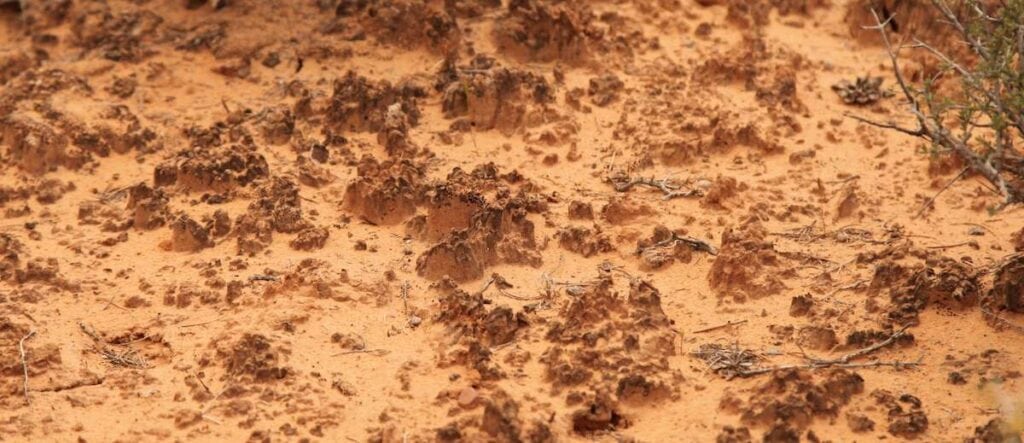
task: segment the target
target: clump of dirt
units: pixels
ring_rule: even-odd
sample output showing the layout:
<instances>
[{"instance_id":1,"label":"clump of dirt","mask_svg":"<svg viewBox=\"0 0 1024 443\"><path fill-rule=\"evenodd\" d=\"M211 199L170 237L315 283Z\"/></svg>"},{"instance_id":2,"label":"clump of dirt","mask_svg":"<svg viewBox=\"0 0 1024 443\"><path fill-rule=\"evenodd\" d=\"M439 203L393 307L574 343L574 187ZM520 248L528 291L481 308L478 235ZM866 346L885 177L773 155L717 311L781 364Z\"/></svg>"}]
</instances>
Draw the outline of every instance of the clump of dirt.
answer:
<instances>
[{"instance_id":1,"label":"clump of dirt","mask_svg":"<svg viewBox=\"0 0 1024 443\"><path fill-rule=\"evenodd\" d=\"M521 264L536 267L540 266L541 259L534 233L534 224L527 216L532 209L537 209L526 196L516 196L503 199L489 204L474 214L467 228L454 230L417 258L416 268L419 275L433 280L448 276L460 282L480 278L487 267L500 263Z\"/></svg>"},{"instance_id":2,"label":"clump of dirt","mask_svg":"<svg viewBox=\"0 0 1024 443\"><path fill-rule=\"evenodd\" d=\"M1012 237L1011 241L1015 252L1024 252L1024 228L1022 228L1015 232Z\"/></svg>"},{"instance_id":3,"label":"clump of dirt","mask_svg":"<svg viewBox=\"0 0 1024 443\"><path fill-rule=\"evenodd\" d=\"M163 20L160 16L148 10L122 11L113 10L108 4L97 3L74 9L71 18L72 24L71 29L74 44L88 51L95 51L105 59L118 62L137 62L154 53L143 40L157 35Z\"/></svg>"},{"instance_id":4,"label":"clump of dirt","mask_svg":"<svg viewBox=\"0 0 1024 443\"><path fill-rule=\"evenodd\" d=\"M324 245L330 233L324 228L315 226L303 216L302 199L299 194L299 187L293 180L280 177L274 177L261 183L256 191L256 196L249 205L246 213L239 215L235 222L234 233L237 237L237 250L239 255L253 255L270 245L274 232L291 234L299 233L289 244L295 249L302 250L318 249Z\"/></svg>"},{"instance_id":5,"label":"clump of dirt","mask_svg":"<svg viewBox=\"0 0 1024 443\"><path fill-rule=\"evenodd\" d=\"M755 426L769 429L765 437L784 433L797 435L812 424L817 418L835 419L841 411L853 398L864 391L864 380L857 373L842 369L834 369L823 372L817 377L806 371L798 370L773 371L768 380L755 389L746 402L742 402L738 405L728 405L729 409L737 408L741 413L741 421L748 426Z\"/></svg>"},{"instance_id":6,"label":"clump of dirt","mask_svg":"<svg viewBox=\"0 0 1024 443\"><path fill-rule=\"evenodd\" d=\"M1016 313L1024 313L1024 255L1017 255L1005 261L996 271L992 287L988 293L987 302L996 305L996 307Z\"/></svg>"},{"instance_id":7,"label":"clump of dirt","mask_svg":"<svg viewBox=\"0 0 1024 443\"><path fill-rule=\"evenodd\" d=\"M172 235L169 245L170 250L182 252L194 252L212 246L211 235L208 229L187 215L182 214L170 224Z\"/></svg>"},{"instance_id":8,"label":"clump of dirt","mask_svg":"<svg viewBox=\"0 0 1024 443\"><path fill-rule=\"evenodd\" d=\"M595 227L593 230L589 228L578 226L570 226L561 229L556 233L560 246L569 251L588 257L603 253L611 252L616 249L608 236Z\"/></svg>"},{"instance_id":9,"label":"clump of dirt","mask_svg":"<svg viewBox=\"0 0 1024 443\"><path fill-rule=\"evenodd\" d=\"M485 299L483 293L469 294L462 290L456 289L440 299L441 308L437 320L447 325L453 334L473 340L487 347L493 347L508 343L514 339L518 330L529 325L523 312L516 313L507 306L498 306L489 308L490 300Z\"/></svg>"},{"instance_id":10,"label":"clump of dirt","mask_svg":"<svg viewBox=\"0 0 1024 443\"><path fill-rule=\"evenodd\" d=\"M624 82L615 75L611 73L590 79L589 84L588 93L591 97L591 99L596 106L604 107L616 101L620 92L625 86Z\"/></svg>"},{"instance_id":11,"label":"clump of dirt","mask_svg":"<svg viewBox=\"0 0 1024 443\"><path fill-rule=\"evenodd\" d=\"M909 270L897 267L895 273L908 275L906 280L890 286L890 296L891 306L887 314L888 320L900 326L917 325L919 313L930 305L946 310L961 311L978 305L981 289L978 272L972 266L944 257L928 260L925 265ZM876 271L876 276L872 283L872 287L884 287L885 272Z\"/></svg>"},{"instance_id":12,"label":"clump of dirt","mask_svg":"<svg viewBox=\"0 0 1024 443\"><path fill-rule=\"evenodd\" d=\"M537 212L544 210L544 206L532 192L537 187L514 170L504 174L500 173L499 169L493 162L479 165L469 172L457 167L448 174L443 182L437 182L423 188L418 199L419 206L426 210L426 214L416 216L407 223L407 232L419 238L430 241L437 241L453 230L469 228L474 216L487 206L488 196L499 200L515 194L524 197L529 203L530 211Z\"/></svg>"},{"instance_id":13,"label":"clump of dirt","mask_svg":"<svg viewBox=\"0 0 1024 443\"><path fill-rule=\"evenodd\" d=\"M628 422L618 410L618 403L650 405L676 396L680 377L671 371L667 358L676 354L672 322L662 310L660 293L653 286L639 279L629 279L628 286L616 283L609 270L602 272L597 280L572 290L576 296L562 307L559 318L550 322L546 336L551 345L539 358L544 365L546 377L556 393L568 390L567 399L571 405L583 402L583 409L573 414L573 427L577 433L587 434L600 430L619 429L628 426Z\"/></svg>"},{"instance_id":14,"label":"clump of dirt","mask_svg":"<svg viewBox=\"0 0 1024 443\"><path fill-rule=\"evenodd\" d=\"M976 427L973 436L965 439L965 443L1004 443L1015 439L1020 440L1019 433L1014 432L1011 425L1001 418L997 418L990 419L985 425Z\"/></svg>"},{"instance_id":15,"label":"clump of dirt","mask_svg":"<svg viewBox=\"0 0 1024 443\"><path fill-rule=\"evenodd\" d=\"M748 34L738 43L717 56L709 58L693 72L692 81L708 86L722 82L742 85L747 90L753 92L758 102L773 109L783 109L795 112L802 112L806 110L806 106L798 96L797 74L806 62L801 55L785 50L770 47L761 34ZM787 122L787 126L792 126L795 122L790 118L779 115L770 119ZM799 127L793 126L792 129L799 131Z\"/></svg>"},{"instance_id":16,"label":"clump of dirt","mask_svg":"<svg viewBox=\"0 0 1024 443\"><path fill-rule=\"evenodd\" d=\"M23 253L23 244L13 236L5 233L0 233L0 261L0 280L8 280L14 278L20 259L20 254Z\"/></svg>"},{"instance_id":17,"label":"clump of dirt","mask_svg":"<svg viewBox=\"0 0 1024 443\"><path fill-rule=\"evenodd\" d=\"M786 274L785 264L772 243L767 241L767 231L757 222L749 222L737 228L728 228L723 232L720 252L714 261L708 274L708 280L712 288L722 297L728 296L740 301L759 298L781 292L785 287L781 277Z\"/></svg>"},{"instance_id":18,"label":"clump of dirt","mask_svg":"<svg viewBox=\"0 0 1024 443\"><path fill-rule=\"evenodd\" d=\"M325 128L333 133L341 134L348 131L367 132L381 132L388 128L388 111L394 105L398 105L395 112L400 111L409 125L414 126L418 124L420 117L420 111L417 104L417 98L423 97L426 93L423 88L412 83L394 85L386 81L372 81L350 70L345 76L334 81L332 95L326 109Z\"/></svg>"},{"instance_id":19,"label":"clump of dirt","mask_svg":"<svg viewBox=\"0 0 1024 443\"><path fill-rule=\"evenodd\" d=\"M506 134L511 134L524 127L532 127L559 118L547 105L554 101L554 87L541 75L529 71L501 66L494 58L478 54L465 65L459 67L455 59L447 59L435 82L435 88L442 93L442 110L447 118L457 119L451 126L459 130L485 130L496 129Z\"/></svg>"},{"instance_id":20,"label":"clump of dirt","mask_svg":"<svg viewBox=\"0 0 1024 443\"><path fill-rule=\"evenodd\" d=\"M444 9L437 7L440 2L427 2L406 0L361 1L339 0L335 9L336 20L323 27L325 31L331 33L342 33L350 38L356 38L367 32L382 43L408 49L426 48L436 53L447 54L458 49L461 42L461 32L454 16L450 14L450 4L455 2L444 2Z\"/></svg>"},{"instance_id":21,"label":"clump of dirt","mask_svg":"<svg viewBox=\"0 0 1024 443\"><path fill-rule=\"evenodd\" d=\"M127 208L130 212L133 228L140 230L151 230L165 225L171 218L169 206L169 198L162 189L155 189L144 183L140 183L128 188L128 197Z\"/></svg>"},{"instance_id":22,"label":"clump of dirt","mask_svg":"<svg viewBox=\"0 0 1024 443\"><path fill-rule=\"evenodd\" d=\"M221 144L219 140L220 127L200 135L193 133L200 139L209 140L209 143L201 143L189 148L177 151L173 157L157 166L154 171L154 182L156 187L176 185L189 192L203 192L224 193L250 184L255 180L268 177L270 173L267 161L254 145L242 143ZM206 136L216 137L211 139L205 139Z\"/></svg>"},{"instance_id":23,"label":"clump of dirt","mask_svg":"<svg viewBox=\"0 0 1024 443\"><path fill-rule=\"evenodd\" d=\"M615 196L606 204L600 210L601 216L604 220L613 225L623 225L628 224L642 218L655 215L658 212L648 204L626 196L621 197Z\"/></svg>"},{"instance_id":24,"label":"clump of dirt","mask_svg":"<svg viewBox=\"0 0 1024 443\"><path fill-rule=\"evenodd\" d=\"M357 178L346 187L344 202L345 208L368 222L377 225L388 225L402 222L416 213L416 204L421 193L424 172L423 168L410 160L388 160L381 162L372 157L366 156L361 160L357 169Z\"/></svg>"},{"instance_id":25,"label":"clump of dirt","mask_svg":"<svg viewBox=\"0 0 1024 443\"><path fill-rule=\"evenodd\" d=\"M998 197L969 177L953 177L966 166L951 154L919 155L911 139L843 117L846 100L882 121L900 121L898 103L884 101L892 73L877 64L884 48L852 44L843 28L873 24L841 15L853 8L874 5L896 41L915 35L945 50L954 38L918 2L794 0L486 0L146 1L0 0L0 311L0 434L24 441L138 439L124 423L142 423L154 439L441 441L686 440L727 442L855 440L876 435L932 441L958 435L998 441L1020 428L1005 403L1018 397L1022 278L1024 237L1013 206L985 215ZM911 59L904 72L915 85L938 67ZM902 347L919 343L926 352L914 363ZM117 333L92 335L78 318ZM919 218L914 209L931 196L935 207ZM920 400L899 390L918 385ZM691 344L694 360L677 358ZM1004 422L989 421L998 406Z\"/></svg>"},{"instance_id":26,"label":"clump of dirt","mask_svg":"<svg viewBox=\"0 0 1024 443\"><path fill-rule=\"evenodd\" d=\"M3 142L8 146L8 156L13 159L13 163L28 173L37 175L56 170L60 166L71 168L79 167L82 162L69 154L69 139L51 124L40 118L27 114L12 114L4 118Z\"/></svg>"},{"instance_id":27,"label":"clump of dirt","mask_svg":"<svg viewBox=\"0 0 1024 443\"><path fill-rule=\"evenodd\" d=\"M908 394L903 394L898 397L886 390L876 390L871 393L878 405L887 410L888 432L895 436L909 439L917 436L926 431L929 424L928 417L922 409L921 401L915 396Z\"/></svg>"},{"instance_id":28,"label":"clump of dirt","mask_svg":"<svg viewBox=\"0 0 1024 443\"><path fill-rule=\"evenodd\" d=\"M317 250L323 248L330 235L329 231L325 228L321 227L308 227L298 232L297 236L289 242L290 247L296 250L307 251Z\"/></svg>"},{"instance_id":29,"label":"clump of dirt","mask_svg":"<svg viewBox=\"0 0 1024 443\"><path fill-rule=\"evenodd\" d=\"M265 336L258 334L246 333L241 338L227 343L219 340L214 342L214 346L217 350L217 358L221 360L225 371L225 379L245 380L250 382L263 383L272 382L284 379L291 375L291 371L283 365L287 351L278 346L274 346Z\"/></svg>"},{"instance_id":30,"label":"clump of dirt","mask_svg":"<svg viewBox=\"0 0 1024 443\"><path fill-rule=\"evenodd\" d=\"M506 13L496 21L495 31L495 40L501 52L524 60L545 62L557 60L572 62L581 62L590 57L591 23L594 17L586 2L570 1L551 3L539 0L513 0L508 4Z\"/></svg>"},{"instance_id":31,"label":"clump of dirt","mask_svg":"<svg viewBox=\"0 0 1024 443\"><path fill-rule=\"evenodd\" d=\"M542 421L535 419L531 423L526 423L520 413L521 406L505 390L497 389L488 396L484 403L482 414L451 423L436 430L436 439L440 442L473 441L526 441L538 443L551 443L555 441L555 437L548 425Z\"/></svg>"}]
</instances>

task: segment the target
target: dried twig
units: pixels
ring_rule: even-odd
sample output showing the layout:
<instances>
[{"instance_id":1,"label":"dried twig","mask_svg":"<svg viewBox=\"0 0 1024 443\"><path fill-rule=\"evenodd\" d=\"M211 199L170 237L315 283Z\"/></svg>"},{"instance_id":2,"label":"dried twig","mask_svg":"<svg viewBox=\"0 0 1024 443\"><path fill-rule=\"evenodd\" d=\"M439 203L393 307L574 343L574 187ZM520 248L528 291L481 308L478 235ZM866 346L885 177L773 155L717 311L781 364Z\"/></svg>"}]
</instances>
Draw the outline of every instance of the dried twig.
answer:
<instances>
[{"instance_id":1,"label":"dried twig","mask_svg":"<svg viewBox=\"0 0 1024 443\"><path fill-rule=\"evenodd\" d=\"M260 274L256 274L249 276L248 281L264 281L273 282L278 280L278 277L271 275Z\"/></svg>"},{"instance_id":2,"label":"dried twig","mask_svg":"<svg viewBox=\"0 0 1024 443\"><path fill-rule=\"evenodd\" d=\"M941 245L927 246L928 249L950 249L965 246L970 246L973 248L977 249L978 245L977 241L970 240L972 241L968 241L954 244L945 245Z\"/></svg>"},{"instance_id":3,"label":"dried twig","mask_svg":"<svg viewBox=\"0 0 1024 443\"><path fill-rule=\"evenodd\" d=\"M136 369L142 369L149 368L150 364L145 358L141 356L134 349L128 349L118 352L111 348L105 348L98 351L103 358L111 365Z\"/></svg>"},{"instance_id":4,"label":"dried twig","mask_svg":"<svg viewBox=\"0 0 1024 443\"><path fill-rule=\"evenodd\" d=\"M668 178L662 179L647 178L639 177L633 178L623 175L616 175L608 178L608 180L617 192L626 192L636 186L646 186L660 190L664 195L664 200L683 197L700 197L704 195L703 191L697 188L683 190L681 186L677 184Z\"/></svg>"},{"instance_id":5,"label":"dried twig","mask_svg":"<svg viewBox=\"0 0 1024 443\"><path fill-rule=\"evenodd\" d=\"M374 356L382 356L386 355L390 353L390 351L383 349L362 349L345 351L332 355L337 356L355 354L362 354L360 353L370 354Z\"/></svg>"},{"instance_id":6,"label":"dried twig","mask_svg":"<svg viewBox=\"0 0 1024 443\"><path fill-rule=\"evenodd\" d=\"M481 295L493 285L495 286L499 294L512 299L522 301L539 301L547 298L547 295L543 295L534 297L526 297L513 294L507 290L515 287L505 279L496 273L495 272L485 284L483 288L476 293Z\"/></svg>"},{"instance_id":7,"label":"dried twig","mask_svg":"<svg viewBox=\"0 0 1024 443\"><path fill-rule=\"evenodd\" d=\"M111 365L136 369L145 369L151 367L150 363L136 351L126 346L120 352L109 346L107 342L92 328L81 322L79 322L80 329L94 341L93 350Z\"/></svg>"},{"instance_id":8,"label":"dried twig","mask_svg":"<svg viewBox=\"0 0 1024 443\"><path fill-rule=\"evenodd\" d=\"M920 217L927 209L931 207L939 196L955 183L965 176L967 172L972 168L966 167L960 171L960 173L951 180L933 196L927 200L920 210L916 213L912 219L916 219Z\"/></svg>"},{"instance_id":9,"label":"dried twig","mask_svg":"<svg viewBox=\"0 0 1024 443\"><path fill-rule=\"evenodd\" d=\"M711 255L716 256L718 252L716 248L708 242L692 237L678 234L673 232L670 238L646 247L638 248L637 253L639 255L649 250L675 246L677 244L682 243L690 247L695 251L706 252Z\"/></svg>"},{"instance_id":10,"label":"dried twig","mask_svg":"<svg viewBox=\"0 0 1024 443\"><path fill-rule=\"evenodd\" d=\"M898 361L878 361L863 363L831 363L826 365L816 364L801 364L787 365L759 368L737 374L744 377L764 374L774 372L795 369L803 369L814 370L828 368L839 368L846 369L863 368L886 367L893 367L897 369L902 369L914 367L920 365L922 360L921 359L912 362Z\"/></svg>"},{"instance_id":11,"label":"dried twig","mask_svg":"<svg viewBox=\"0 0 1024 443\"><path fill-rule=\"evenodd\" d=\"M408 295L409 296L410 283L408 281L404 281L402 285L400 295L403 301L403 314L409 319Z\"/></svg>"},{"instance_id":12,"label":"dried twig","mask_svg":"<svg viewBox=\"0 0 1024 443\"><path fill-rule=\"evenodd\" d=\"M201 326L225 320L224 318L218 318L216 319L215 319L203 322L180 325L179 328L187 328Z\"/></svg>"},{"instance_id":13,"label":"dried twig","mask_svg":"<svg viewBox=\"0 0 1024 443\"><path fill-rule=\"evenodd\" d=\"M759 355L748 349L742 349L735 343L731 346L714 343L702 345L695 351L690 354L701 359L705 362L712 371L729 379L739 376L743 376L754 367L761 358Z\"/></svg>"},{"instance_id":14,"label":"dried twig","mask_svg":"<svg viewBox=\"0 0 1024 443\"><path fill-rule=\"evenodd\" d=\"M59 392L87 386L94 386L102 384L106 380L102 377L97 375L91 375L89 376L71 381L36 389L36 392Z\"/></svg>"},{"instance_id":15,"label":"dried twig","mask_svg":"<svg viewBox=\"0 0 1024 443\"><path fill-rule=\"evenodd\" d=\"M1024 334L1024 326L1011 321L993 312L987 308L982 308L981 310L984 315L989 317L997 323L1002 325L1019 333Z\"/></svg>"},{"instance_id":16,"label":"dried twig","mask_svg":"<svg viewBox=\"0 0 1024 443\"><path fill-rule=\"evenodd\" d=\"M745 320L731 321L727 322L727 323L698 330L692 332L696 334L704 333L726 328L733 326L742 324L747 323L748 320L744 319Z\"/></svg>"},{"instance_id":17,"label":"dried twig","mask_svg":"<svg viewBox=\"0 0 1024 443\"><path fill-rule=\"evenodd\" d=\"M798 228L787 231L769 233L772 235L792 239L799 242L807 242L822 237L815 233L815 227L817 223L817 219L809 224Z\"/></svg>"},{"instance_id":18,"label":"dried twig","mask_svg":"<svg viewBox=\"0 0 1024 443\"><path fill-rule=\"evenodd\" d=\"M211 390L207 385L204 380L200 377L198 373L193 373L194 376L199 382L206 392L212 395L212 391Z\"/></svg>"},{"instance_id":19,"label":"dried twig","mask_svg":"<svg viewBox=\"0 0 1024 443\"><path fill-rule=\"evenodd\" d=\"M904 327L891 335L886 339L872 345L844 355L836 359L826 360L811 359L812 362L819 364L844 364L848 363L852 360L865 356L893 344L899 339L907 335L906 332L907 327Z\"/></svg>"},{"instance_id":20,"label":"dried twig","mask_svg":"<svg viewBox=\"0 0 1024 443\"><path fill-rule=\"evenodd\" d=\"M852 361L866 356L891 345L907 334L904 327L886 339L865 348L844 355L834 359L819 359L805 356L809 363L759 367L755 366L760 357L752 351L740 348L734 344L731 348L716 344L704 344L693 355L704 360L713 371L730 379L737 376L746 377L780 371L795 369L804 369L813 370L829 368L867 368L888 366L900 369L921 365L921 359L915 362L893 361L876 361L861 363L853 363Z\"/></svg>"},{"instance_id":21,"label":"dried twig","mask_svg":"<svg viewBox=\"0 0 1024 443\"><path fill-rule=\"evenodd\" d=\"M29 376L26 355L24 345L25 341L29 339L35 335L35 331L32 330L20 339L19 344L19 349L21 361L23 369L24 378L23 385L23 391L26 403L26 404L30 404L29 387Z\"/></svg>"}]
</instances>

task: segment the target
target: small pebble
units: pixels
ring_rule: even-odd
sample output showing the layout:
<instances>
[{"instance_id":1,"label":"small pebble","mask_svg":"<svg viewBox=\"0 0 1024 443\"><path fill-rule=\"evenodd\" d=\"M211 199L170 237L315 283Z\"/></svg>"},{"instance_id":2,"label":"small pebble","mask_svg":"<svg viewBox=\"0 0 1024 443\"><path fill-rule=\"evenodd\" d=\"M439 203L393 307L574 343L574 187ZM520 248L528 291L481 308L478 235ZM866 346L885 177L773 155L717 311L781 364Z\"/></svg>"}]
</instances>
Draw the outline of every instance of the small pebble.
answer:
<instances>
[{"instance_id":1,"label":"small pebble","mask_svg":"<svg viewBox=\"0 0 1024 443\"><path fill-rule=\"evenodd\" d=\"M479 394L477 390L471 387L463 388L458 397L458 403L461 407L465 408L469 408L473 406L476 402L479 397Z\"/></svg>"}]
</instances>

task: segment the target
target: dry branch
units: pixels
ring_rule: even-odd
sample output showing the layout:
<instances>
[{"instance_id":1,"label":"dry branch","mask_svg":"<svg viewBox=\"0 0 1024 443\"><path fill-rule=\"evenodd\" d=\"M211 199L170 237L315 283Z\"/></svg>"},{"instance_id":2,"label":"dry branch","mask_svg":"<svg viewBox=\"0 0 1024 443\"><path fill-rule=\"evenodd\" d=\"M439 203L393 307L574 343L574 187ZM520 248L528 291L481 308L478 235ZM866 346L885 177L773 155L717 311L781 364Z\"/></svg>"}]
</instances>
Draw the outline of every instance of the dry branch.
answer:
<instances>
[{"instance_id":1,"label":"dry branch","mask_svg":"<svg viewBox=\"0 0 1024 443\"><path fill-rule=\"evenodd\" d=\"M758 367L757 362L762 358L749 349L741 349L737 344L729 347L716 344L706 344L690 354L703 360L713 371L730 379L736 377L747 377L785 370L798 369L815 370L829 368L858 368L891 367L899 369L914 367L921 364L921 360L912 362L898 361L876 361L860 363L852 362L893 344L899 339L906 336L905 327L884 340L870 346L857 350L834 359L819 359L806 356L807 363Z\"/></svg>"},{"instance_id":2,"label":"dry branch","mask_svg":"<svg viewBox=\"0 0 1024 443\"><path fill-rule=\"evenodd\" d=\"M29 339L35 335L35 331L32 330L19 340L19 349L21 361L23 369L24 378L23 387L23 391L26 403L26 404L30 404L29 387L29 376L25 350L24 345L25 341Z\"/></svg>"}]
</instances>

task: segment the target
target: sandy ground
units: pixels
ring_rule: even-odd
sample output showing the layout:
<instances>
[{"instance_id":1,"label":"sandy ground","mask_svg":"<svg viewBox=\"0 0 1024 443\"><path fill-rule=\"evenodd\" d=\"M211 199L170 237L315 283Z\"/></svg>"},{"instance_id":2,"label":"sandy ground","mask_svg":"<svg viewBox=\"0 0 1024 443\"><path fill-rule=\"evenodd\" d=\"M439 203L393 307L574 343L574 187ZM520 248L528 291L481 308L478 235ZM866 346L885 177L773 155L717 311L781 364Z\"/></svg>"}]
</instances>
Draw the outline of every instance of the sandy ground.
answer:
<instances>
[{"instance_id":1,"label":"sandy ground","mask_svg":"<svg viewBox=\"0 0 1024 443\"><path fill-rule=\"evenodd\" d=\"M905 119L903 102L884 93L892 83L885 52L863 31L865 2L680 0L255 1L40 0L0 6L0 398L0 441L720 441L1016 441L1024 427L1021 380L1024 317L992 283L1021 276L995 272L1023 242L1021 207L989 212L1000 198L971 174L949 187L918 217L924 203L958 175L962 166L907 137L857 123L845 112L883 120ZM866 74L886 79L864 105L846 105L831 86ZM920 12L905 6L904 34L930 25Z\"/></svg>"}]
</instances>

